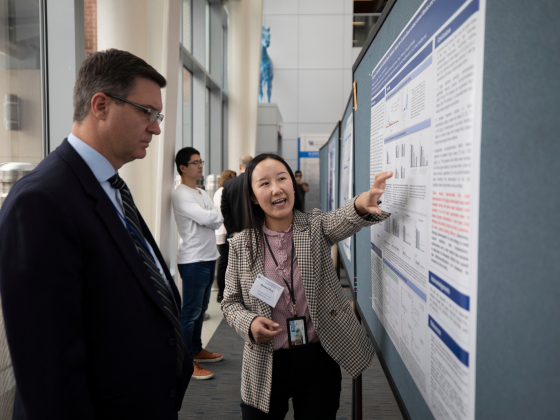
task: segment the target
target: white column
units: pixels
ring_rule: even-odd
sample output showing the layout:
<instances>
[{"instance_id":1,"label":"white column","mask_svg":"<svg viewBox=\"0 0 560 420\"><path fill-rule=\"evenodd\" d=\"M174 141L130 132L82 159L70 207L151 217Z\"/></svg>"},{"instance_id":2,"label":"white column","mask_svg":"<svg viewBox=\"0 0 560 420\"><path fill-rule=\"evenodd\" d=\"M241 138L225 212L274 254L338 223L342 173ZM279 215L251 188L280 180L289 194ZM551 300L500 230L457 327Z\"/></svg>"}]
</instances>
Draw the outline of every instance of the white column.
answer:
<instances>
[{"instance_id":1,"label":"white column","mask_svg":"<svg viewBox=\"0 0 560 420\"><path fill-rule=\"evenodd\" d=\"M167 86L162 92L164 120L161 127L163 133L153 137L146 158L129 163L118 171L129 187L137 205L168 263L173 250L171 235L171 216L170 197L173 186L173 165L177 116L180 18L180 0L97 0L98 50L115 48L128 51L145 60L166 78Z\"/></svg>"},{"instance_id":2,"label":"white column","mask_svg":"<svg viewBox=\"0 0 560 420\"><path fill-rule=\"evenodd\" d=\"M180 4L180 0L164 0L163 16L164 22L163 28L162 59L162 73L167 81L167 86L163 92L163 105L166 112L159 144L156 178L156 226L154 236L169 267L171 259L171 255L175 253L175 235L173 227L175 222L172 212L171 197L174 185L174 163L178 114L177 109L179 90Z\"/></svg>"},{"instance_id":3,"label":"white column","mask_svg":"<svg viewBox=\"0 0 560 420\"><path fill-rule=\"evenodd\" d=\"M229 13L229 39L228 43L229 53L228 96L229 94L228 166L231 170L237 168L240 156L247 154L254 155L256 148L256 138L259 80L260 70L260 54L263 2L259 0L230 0L225 3Z\"/></svg>"}]
</instances>

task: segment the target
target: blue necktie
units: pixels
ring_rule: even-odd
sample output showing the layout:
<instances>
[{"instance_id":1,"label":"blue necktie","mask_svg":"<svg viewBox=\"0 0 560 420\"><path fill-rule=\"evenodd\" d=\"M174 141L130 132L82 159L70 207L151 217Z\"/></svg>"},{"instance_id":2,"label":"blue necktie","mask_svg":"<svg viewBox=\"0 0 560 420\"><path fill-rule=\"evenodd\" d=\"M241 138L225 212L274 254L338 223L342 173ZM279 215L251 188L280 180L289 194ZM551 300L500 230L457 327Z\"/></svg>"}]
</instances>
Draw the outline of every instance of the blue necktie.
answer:
<instances>
[{"instance_id":1,"label":"blue necktie","mask_svg":"<svg viewBox=\"0 0 560 420\"><path fill-rule=\"evenodd\" d=\"M141 257L150 277L154 283L158 294L162 300L167 314L173 325L177 347L177 362L178 376L181 375L185 351L185 346L180 322L177 307L174 302L174 298L163 274L159 271L152 255L147 248L143 244L148 244L141 230L138 216L138 212L129 189L126 184L117 173L108 180L112 187L120 191L127 224L136 248Z\"/></svg>"}]
</instances>

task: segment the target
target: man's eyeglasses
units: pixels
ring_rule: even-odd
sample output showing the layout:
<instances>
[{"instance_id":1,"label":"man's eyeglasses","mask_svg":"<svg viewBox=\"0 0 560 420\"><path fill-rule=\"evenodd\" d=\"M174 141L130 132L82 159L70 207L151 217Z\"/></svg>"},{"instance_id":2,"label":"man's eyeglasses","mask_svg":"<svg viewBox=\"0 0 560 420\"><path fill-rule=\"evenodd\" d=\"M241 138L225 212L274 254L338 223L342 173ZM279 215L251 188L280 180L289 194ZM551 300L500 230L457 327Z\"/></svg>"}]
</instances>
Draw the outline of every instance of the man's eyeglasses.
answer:
<instances>
[{"instance_id":1,"label":"man's eyeglasses","mask_svg":"<svg viewBox=\"0 0 560 420\"><path fill-rule=\"evenodd\" d=\"M157 120L159 125L162 121L164 117L164 115L159 113L158 111L138 104L128 100L115 96L111 94L107 94L107 96L130 104L135 106L145 111L144 112L144 113L149 115L148 119L149 119L150 124Z\"/></svg>"},{"instance_id":2,"label":"man's eyeglasses","mask_svg":"<svg viewBox=\"0 0 560 420\"><path fill-rule=\"evenodd\" d=\"M205 162L202 160L198 161L198 160L190 162L189 163L188 161L187 166L192 164L193 165L197 166L200 165L204 165Z\"/></svg>"}]
</instances>

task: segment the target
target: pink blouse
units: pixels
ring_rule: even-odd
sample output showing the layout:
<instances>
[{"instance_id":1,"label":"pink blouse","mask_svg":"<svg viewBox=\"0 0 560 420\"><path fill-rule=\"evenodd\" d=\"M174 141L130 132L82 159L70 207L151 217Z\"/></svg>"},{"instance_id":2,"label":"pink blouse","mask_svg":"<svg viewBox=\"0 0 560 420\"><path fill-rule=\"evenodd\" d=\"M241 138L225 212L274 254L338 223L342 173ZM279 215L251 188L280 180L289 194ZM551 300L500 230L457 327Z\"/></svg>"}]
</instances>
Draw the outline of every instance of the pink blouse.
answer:
<instances>
[{"instance_id":1,"label":"pink blouse","mask_svg":"<svg viewBox=\"0 0 560 420\"><path fill-rule=\"evenodd\" d=\"M289 348L286 319L294 316L290 293L283 279L284 278L292 288L290 275L291 269L291 261L293 230L293 224L287 231L270 231L263 223L263 232L267 237L271 248L278 263L278 268L271 255L264 237L262 246L264 262L264 276L285 288L275 308L272 308L272 320L279 324L282 330L273 340L273 346L274 350ZM297 305L297 316L306 316L308 342L319 342L319 338L311 320L306 297L303 281L297 260L297 255L294 250L294 272L293 279L294 293Z\"/></svg>"}]
</instances>

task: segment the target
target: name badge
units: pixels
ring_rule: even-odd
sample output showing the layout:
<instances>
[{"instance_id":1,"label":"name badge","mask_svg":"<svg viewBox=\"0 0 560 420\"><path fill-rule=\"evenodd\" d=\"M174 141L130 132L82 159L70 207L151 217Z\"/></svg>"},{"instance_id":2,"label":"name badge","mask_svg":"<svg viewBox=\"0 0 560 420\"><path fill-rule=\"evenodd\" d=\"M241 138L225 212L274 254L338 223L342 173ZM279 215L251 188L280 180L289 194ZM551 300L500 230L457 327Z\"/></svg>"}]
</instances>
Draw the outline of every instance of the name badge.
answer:
<instances>
[{"instance_id":1,"label":"name badge","mask_svg":"<svg viewBox=\"0 0 560 420\"><path fill-rule=\"evenodd\" d=\"M259 274L256 279L251 289L250 288L249 294L259 299L274 308L278 301L284 290L284 287L279 285L271 280Z\"/></svg>"}]
</instances>

